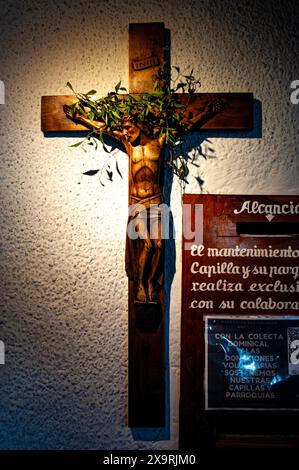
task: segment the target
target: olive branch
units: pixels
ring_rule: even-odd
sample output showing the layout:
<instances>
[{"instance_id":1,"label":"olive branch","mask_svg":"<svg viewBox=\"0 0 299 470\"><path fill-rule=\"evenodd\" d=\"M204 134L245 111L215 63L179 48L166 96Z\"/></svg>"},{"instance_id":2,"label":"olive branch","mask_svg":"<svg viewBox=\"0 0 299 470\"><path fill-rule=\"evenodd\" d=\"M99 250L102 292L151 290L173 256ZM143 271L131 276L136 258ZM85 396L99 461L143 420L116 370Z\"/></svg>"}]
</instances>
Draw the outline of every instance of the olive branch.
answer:
<instances>
[{"instance_id":1,"label":"olive branch","mask_svg":"<svg viewBox=\"0 0 299 470\"><path fill-rule=\"evenodd\" d=\"M189 74L183 74L178 66L173 67L177 75L170 85L166 77L166 66L164 65L152 76L153 84L153 93L129 94L126 88L121 85L121 80L105 97L95 98L97 91L93 89L85 93L77 93L69 81L67 85L78 100L70 106L70 113L74 117L79 114L93 121L100 121L105 123L105 131L121 130L122 120L127 117L131 118L135 117L147 130L148 135L155 138L165 134L165 141L171 148L170 154L172 158L167 163L171 169L181 180L185 180L189 172L184 156L176 157L176 151L180 136L186 132L186 128L182 119L191 98L201 84L199 79L194 76L193 68ZM104 150L109 153L104 141L103 130L92 130L84 139L70 146L77 147L83 145L83 150L86 151L85 145L98 147L98 141L100 141ZM186 93L189 97L183 105L179 97L180 93Z\"/></svg>"}]
</instances>

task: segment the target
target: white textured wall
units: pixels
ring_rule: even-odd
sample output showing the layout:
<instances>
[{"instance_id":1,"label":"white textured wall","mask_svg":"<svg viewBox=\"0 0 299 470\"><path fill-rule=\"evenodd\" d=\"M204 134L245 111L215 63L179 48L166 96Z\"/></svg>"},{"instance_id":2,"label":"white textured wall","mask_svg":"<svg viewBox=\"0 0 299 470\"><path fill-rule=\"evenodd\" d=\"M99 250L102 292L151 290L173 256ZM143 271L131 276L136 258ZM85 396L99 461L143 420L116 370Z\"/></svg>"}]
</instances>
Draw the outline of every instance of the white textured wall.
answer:
<instances>
[{"instance_id":1,"label":"white textured wall","mask_svg":"<svg viewBox=\"0 0 299 470\"><path fill-rule=\"evenodd\" d=\"M169 334L170 368L170 434L156 430L134 436L126 425L127 375L127 282L124 271L124 238L127 214L127 157L120 153L110 159L112 168L116 158L123 174L123 181L117 174L113 183L100 184L99 176L82 176L83 171L100 168L106 156L103 152L83 154L81 150L67 148L78 139L45 138L40 130L40 96L67 93L65 85L68 80L81 92L94 87L103 95L119 80L128 86L128 23L134 22L164 21L171 32L172 63L186 69L192 65L202 80L202 91L251 91L262 104L262 138L256 132L241 138L211 138L209 144L201 139L203 151L214 158L199 158L187 191L200 192L195 175L205 180L204 190L213 193L298 193L298 127L299 107L289 103L290 81L299 79L298 60L298 28L299 13L297 1L191 0L164 2L156 0L100 0L96 2L79 0L25 1L0 0L0 79L6 84L6 104L0 106L1 228L1 297L0 338L6 344L6 365L0 367L0 448L55 449L176 449L178 440L178 419L180 344L180 248L178 240L176 273L172 287ZM180 187L174 182L172 190L172 204L178 235L180 235Z\"/></svg>"}]
</instances>

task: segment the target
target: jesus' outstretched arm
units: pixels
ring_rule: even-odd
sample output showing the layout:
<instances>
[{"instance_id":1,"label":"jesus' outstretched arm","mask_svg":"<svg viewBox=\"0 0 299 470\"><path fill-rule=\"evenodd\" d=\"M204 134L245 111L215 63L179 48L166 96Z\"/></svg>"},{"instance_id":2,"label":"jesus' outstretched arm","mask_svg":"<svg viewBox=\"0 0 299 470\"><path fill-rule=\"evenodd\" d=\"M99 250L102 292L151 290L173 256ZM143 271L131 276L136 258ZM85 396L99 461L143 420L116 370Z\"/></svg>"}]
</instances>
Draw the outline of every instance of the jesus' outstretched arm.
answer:
<instances>
[{"instance_id":1,"label":"jesus' outstretched arm","mask_svg":"<svg viewBox=\"0 0 299 470\"><path fill-rule=\"evenodd\" d=\"M71 111L71 106L65 105L63 107L66 116L75 122L82 124L88 128L97 131L102 131L102 133L106 134L118 141L123 142L124 138L123 132L116 130L109 129L104 121L100 121L92 120L82 115L78 111L73 115Z\"/></svg>"}]
</instances>

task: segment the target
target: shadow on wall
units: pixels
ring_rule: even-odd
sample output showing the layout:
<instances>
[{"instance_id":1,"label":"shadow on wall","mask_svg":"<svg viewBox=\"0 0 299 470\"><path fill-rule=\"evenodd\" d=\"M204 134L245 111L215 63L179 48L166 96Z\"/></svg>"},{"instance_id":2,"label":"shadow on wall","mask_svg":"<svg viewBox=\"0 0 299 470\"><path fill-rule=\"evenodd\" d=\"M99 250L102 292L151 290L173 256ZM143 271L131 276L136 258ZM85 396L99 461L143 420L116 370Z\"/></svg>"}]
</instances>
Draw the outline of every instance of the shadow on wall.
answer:
<instances>
[{"instance_id":1,"label":"shadow on wall","mask_svg":"<svg viewBox=\"0 0 299 470\"><path fill-rule=\"evenodd\" d=\"M165 340L165 357L166 403L166 407L165 428L131 428L132 433L134 440L147 441L158 441L170 439L170 375L169 352L169 333L170 311L171 286L174 279L176 260L175 238L173 220L170 216L169 239L165 245ZM192 133L191 136L184 140L182 148L185 160L188 158L188 153L194 150L199 150L202 143L209 138L217 137L228 138L262 138L262 103L258 100L254 100L254 125L252 131L204 131ZM173 172L166 168L164 177L165 199L165 203L170 207L170 198L173 180ZM197 157L205 157L200 150ZM198 181L200 187L203 181Z\"/></svg>"},{"instance_id":2,"label":"shadow on wall","mask_svg":"<svg viewBox=\"0 0 299 470\"><path fill-rule=\"evenodd\" d=\"M174 278L176 261L175 238L173 220L170 213L169 228L169 238L165 244L165 349L165 382L166 388L165 407L166 411L165 424L165 428L131 428L134 440L147 441L158 441L170 439L170 376L169 353L169 333L170 311L171 287ZM196 160L202 157L206 158L204 154L201 150L201 144L205 141L209 142L210 138L262 138L262 103L255 99L253 104L254 108L254 125L252 131L202 131L191 133L183 139L183 142L179 149L182 153L185 160L189 158L188 154L197 151L197 155ZM167 165L165 165L164 185L165 191L165 202L170 208L170 198L173 180L173 173ZM61 133L44 133L48 137L58 137L62 138L71 137L83 137L87 135L87 132ZM116 149L120 150L124 150L120 144L105 136L105 142L112 147L111 151ZM198 178L199 190L201 191L204 182ZM199 162L192 162L199 166Z\"/></svg>"}]
</instances>

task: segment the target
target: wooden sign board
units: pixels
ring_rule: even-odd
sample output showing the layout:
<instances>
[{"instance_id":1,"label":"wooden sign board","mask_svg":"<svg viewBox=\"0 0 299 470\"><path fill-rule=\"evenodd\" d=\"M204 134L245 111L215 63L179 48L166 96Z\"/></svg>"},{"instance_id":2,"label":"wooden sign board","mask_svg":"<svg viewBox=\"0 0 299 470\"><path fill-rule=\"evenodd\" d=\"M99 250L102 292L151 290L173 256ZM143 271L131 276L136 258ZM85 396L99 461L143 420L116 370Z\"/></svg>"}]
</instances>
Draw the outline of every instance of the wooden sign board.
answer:
<instances>
[{"instance_id":1,"label":"wooden sign board","mask_svg":"<svg viewBox=\"0 0 299 470\"><path fill-rule=\"evenodd\" d=\"M229 383L223 381L222 371L226 364L225 355L218 365L218 376L212 361L213 325L208 323L210 318L215 320L214 328L224 328L218 339L223 353L230 341L236 341L240 326L244 321L243 342L239 340L239 348L234 356L237 363L227 360L227 367L238 368L241 354L250 356L250 340L248 335L263 333L273 336L279 325L282 330L281 360L288 361L288 329L278 322L278 318L285 317L299 318L299 196L231 196L209 195L184 195L183 238L182 333L180 442L182 448L199 447L208 443L212 446L236 446L240 445L255 446L262 441L256 437L261 434L266 446L273 444L278 435L287 437L291 435L299 435L294 416L287 412L261 411L261 408L287 409L288 391L280 400L271 399L261 402L252 400L249 407L248 401L239 394L237 401L227 399L221 405L219 396L212 398L212 393L218 385L219 394ZM262 355L269 356L276 354L268 335L268 340L260 340L260 351L252 344L251 356L257 361ZM270 397L280 376L277 372L268 384ZM266 316L272 318L274 323L266 327L261 319ZM211 389L205 395L204 388L209 376ZM254 380L244 378L243 385L253 385ZM273 367L278 367L278 361L267 358ZM289 404L292 409L297 408L296 401ZM286 361L281 370L286 371ZM266 412L268 419L261 419ZM249 361L247 367L255 367ZM215 412L210 408L223 409ZM226 411L231 406L235 411ZM298 328L292 324L289 328ZM205 326L211 329L205 332ZM291 380L297 383L297 377Z\"/></svg>"}]
</instances>

